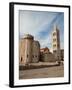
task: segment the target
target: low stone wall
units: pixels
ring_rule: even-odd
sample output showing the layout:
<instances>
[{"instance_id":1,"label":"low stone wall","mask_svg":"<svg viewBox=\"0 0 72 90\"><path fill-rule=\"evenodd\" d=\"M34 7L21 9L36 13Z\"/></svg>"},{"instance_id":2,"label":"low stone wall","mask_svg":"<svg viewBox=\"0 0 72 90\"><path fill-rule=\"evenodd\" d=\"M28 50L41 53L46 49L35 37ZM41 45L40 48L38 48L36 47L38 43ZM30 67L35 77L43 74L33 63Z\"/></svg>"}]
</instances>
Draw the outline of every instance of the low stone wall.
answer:
<instances>
[{"instance_id":1,"label":"low stone wall","mask_svg":"<svg viewBox=\"0 0 72 90\"><path fill-rule=\"evenodd\" d=\"M46 62L53 62L58 61L54 58L56 57L51 53L43 53L41 56L41 61Z\"/></svg>"},{"instance_id":2,"label":"low stone wall","mask_svg":"<svg viewBox=\"0 0 72 90\"><path fill-rule=\"evenodd\" d=\"M19 70L23 70L34 69L44 68L48 67L59 66L61 64L56 62L52 63L47 63L41 62L39 63L31 63L27 65L21 65L19 66Z\"/></svg>"}]
</instances>

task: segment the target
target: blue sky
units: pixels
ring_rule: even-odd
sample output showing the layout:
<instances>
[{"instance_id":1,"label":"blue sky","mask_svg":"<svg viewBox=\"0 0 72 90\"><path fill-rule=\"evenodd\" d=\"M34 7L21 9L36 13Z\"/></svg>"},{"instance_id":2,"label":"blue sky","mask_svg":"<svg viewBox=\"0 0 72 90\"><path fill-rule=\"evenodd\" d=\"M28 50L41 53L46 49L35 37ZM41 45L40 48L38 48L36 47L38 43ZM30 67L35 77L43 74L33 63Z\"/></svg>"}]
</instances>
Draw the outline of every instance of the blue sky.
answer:
<instances>
[{"instance_id":1,"label":"blue sky","mask_svg":"<svg viewBox=\"0 0 72 90\"><path fill-rule=\"evenodd\" d=\"M30 34L34 36L34 39L39 41L40 43L41 48L45 47L52 48L52 39L51 35L53 34L51 34L53 30L55 24L59 29L60 31L60 44L61 48L64 48L64 13L62 12L55 12L41 11L32 11L28 10L30 11L26 10L20 10L19 13L19 21L20 19L19 23L20 27L19 26L20 31L19 29L20 33L20 38L23 38L24 36L24 34Z\"/></svg>"}]
</instances>

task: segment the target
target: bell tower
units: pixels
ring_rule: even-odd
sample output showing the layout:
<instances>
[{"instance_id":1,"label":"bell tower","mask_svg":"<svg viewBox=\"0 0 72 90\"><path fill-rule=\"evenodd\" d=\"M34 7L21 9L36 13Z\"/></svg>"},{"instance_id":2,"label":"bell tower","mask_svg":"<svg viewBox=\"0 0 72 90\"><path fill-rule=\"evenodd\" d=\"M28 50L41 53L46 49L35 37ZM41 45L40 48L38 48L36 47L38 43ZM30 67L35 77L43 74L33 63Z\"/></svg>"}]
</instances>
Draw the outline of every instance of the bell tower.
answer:
<instances>
[{"instance_id":1,"label":"bell tower","mask_svg":"<svg viewBox=\"0 0 72 90\"><path fill-rule=\"evenodd\" d=\"M58 28L55 24L53 29L52 36L52 44L53 52L55 56L56 59L59 60L60 60L60 33Z\"/></svg>"}]
</instances>

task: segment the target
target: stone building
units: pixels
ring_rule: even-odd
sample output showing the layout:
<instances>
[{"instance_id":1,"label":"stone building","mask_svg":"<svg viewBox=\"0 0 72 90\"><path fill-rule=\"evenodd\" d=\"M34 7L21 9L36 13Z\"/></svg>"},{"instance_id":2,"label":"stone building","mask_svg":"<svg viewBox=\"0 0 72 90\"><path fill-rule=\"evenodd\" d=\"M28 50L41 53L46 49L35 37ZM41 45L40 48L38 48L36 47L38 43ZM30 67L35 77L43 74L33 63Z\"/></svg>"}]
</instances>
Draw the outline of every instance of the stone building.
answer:
<instances>
[{"instance_id":1,"label":"stone building","mask_svg":"<svg viewBox=\"0 0 72 90\"><path fill-rule=\"evenodd\" d=\"M61 59L63 62L64 60L64 49L60 49Z\"/></svg>"},{"instance_id":2,"label":"stone building","mask_svg":"<svg viewBox=\"0 0 72 90\"><path fill-rule=\"evenodd\" d=\"M55 57L57 60L61 60L60 51L60 37L59 30L56 25L55 27L54 25L54 29L52 33L52 41L53 53Z\"/></svg>"},{"instance_id":3,"label":"stone building","mask_svg":"<svg viewBox=\"0 0 72 90\"><path fill-rule=\"evenodd\" d=\"M40 58L40 45L38 41L33 41L32 54L32 62L38 62Z\"/></svg>"},{"instance_id":4,"label":"stone building","mask_svg":"<svg viewBox=\"0 0 72 90\"><path fill-rule=\"evenodd\" d=\"M50 52L48 48L46 47L41 49L40 50L40 61L47 62L55 62L57 60L54 58L54 54Z\"/></svg>"},{"instance_id":5,"label":"stone building","mask_svg":"<svg viewBox=\"0 0 72 90\"><path fill-rule=\"evenodd\" d=\"M19 51L20 49L19 54L19 61L20 65L25 65L32 62L38 62L39 60L40 55L39 57L40 53L40 45L38 41L35 41L33 36L28 34L27 34L23 36L25 37L21 39L20 38Z\"/></svg>"}]
</instances>

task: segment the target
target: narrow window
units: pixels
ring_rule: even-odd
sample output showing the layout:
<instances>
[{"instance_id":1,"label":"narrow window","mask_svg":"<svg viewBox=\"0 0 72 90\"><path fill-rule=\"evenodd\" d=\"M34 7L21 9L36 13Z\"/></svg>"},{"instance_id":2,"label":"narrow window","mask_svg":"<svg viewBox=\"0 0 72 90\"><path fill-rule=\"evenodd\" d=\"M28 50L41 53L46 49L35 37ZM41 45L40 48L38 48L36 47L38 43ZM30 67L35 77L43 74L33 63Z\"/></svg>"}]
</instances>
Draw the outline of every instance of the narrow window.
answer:
<instances>
[{"instance_id":1,"label":"narrow window","mask_svg":"<svg viewBox=\"0 0 72 90\"><path fill-rule=\"evenodd\" d=\"M27 53L27 57L28 59L28 55Z\"/></svg>"},{"instance_id":2,"label":"narrow window","mask_svg":"<svg viewBox=\"0 0 72 90\"><path fill-rule=\"evenodd\" d=\"M22 58L21 56L21 63L23 59Z\"/></svg>"},{"instance_id":3,"label":"narrow window","mask_svg":"<svg viewBox=\"0 0 72 90\"><path fill-rule=\"evenodd\" d=\"M34 59L34 54L33 57Z\"/></svg>"},{"instance_id":4,"label":"narrow window","mask_svg":"<svg viewBox=\"0 0 72 90\"><path fill-rule=\"evenodd\" d=\"M37 58L37 55L36 56Z\"/></svg>"}]
</instances>

